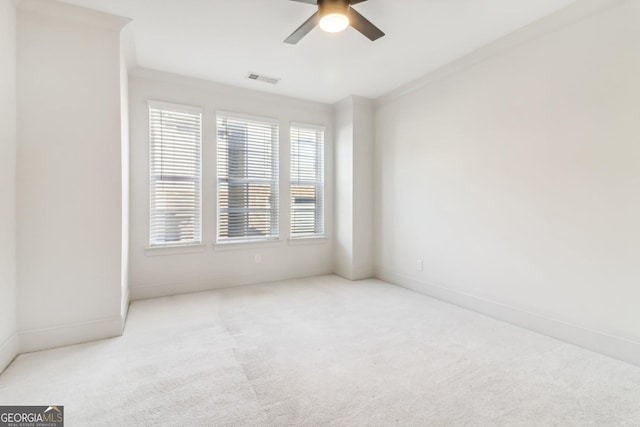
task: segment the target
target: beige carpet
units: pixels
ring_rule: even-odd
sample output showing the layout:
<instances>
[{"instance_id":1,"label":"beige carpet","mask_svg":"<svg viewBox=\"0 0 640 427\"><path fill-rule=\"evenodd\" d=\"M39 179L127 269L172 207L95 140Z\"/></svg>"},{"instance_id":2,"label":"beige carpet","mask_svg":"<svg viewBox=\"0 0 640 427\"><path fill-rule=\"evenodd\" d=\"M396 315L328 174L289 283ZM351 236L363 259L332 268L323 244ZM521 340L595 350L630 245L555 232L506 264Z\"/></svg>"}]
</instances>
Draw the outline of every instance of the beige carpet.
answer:
<instances>
[{"instance_id":1,"label":"beige carpet","mask_svg":"<svg viewBox=\"0 0 640 427\"><path fill-rule=\"evenodd\" d=\"M142 301L132 304L125 334L120 338L19 356L0 378L0 404L65 405L66 426L551 426L640 426L640 368L535 334L376 280L348 282L333 276L315 278Z\"/></svg>"}]
</instances>

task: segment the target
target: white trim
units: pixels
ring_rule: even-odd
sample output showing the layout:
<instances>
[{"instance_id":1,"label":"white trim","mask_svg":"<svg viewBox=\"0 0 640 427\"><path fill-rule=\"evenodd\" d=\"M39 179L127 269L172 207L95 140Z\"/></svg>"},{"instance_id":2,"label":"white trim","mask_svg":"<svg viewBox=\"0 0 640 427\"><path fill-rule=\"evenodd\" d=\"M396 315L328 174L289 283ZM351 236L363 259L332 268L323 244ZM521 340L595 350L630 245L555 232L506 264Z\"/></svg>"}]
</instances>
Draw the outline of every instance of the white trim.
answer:
<instances>
[{"instance_id":1,"label":"white trim","mask_svg":"<svg viewBox=\"0 0 640 427\"><path fill-rule=\"evenodd\" d=\"M264 116L254 115L242 113L232 112L227 111L223 110L216 110L216 125L217 123L217 119L221 116L227 118L242 120L259 123L266 123L270 124L275 125L279 128L280 120L276 118ZM279 129L278 130L279 135Z\"/></svg>"},{"instance_id":2,"label":"white trim","mask_svg":"<svg viewBox=\"0 0 640 427\"><path fill-rule=\"evenodd\" d=\"M171 246L149 246L144 248L145 255L149 257L154 256L161 256L172 255L187 254L207 252L207 245L203 243L200 244L181 245Z\"/></svg>"},{"instance_id":3,"label":"white trim","mask_svg":"<svg viewBox=\"0 0 640 427\"><path fill-rule=\"evenodd\" d=\"M639 366L640 366L640 343L627 339L602 332L567 323L541 314L531 312L452 289L447 288L422 281L397 273L378 268L376 268L376 277L387 282L401 286L429 296L497 319L562 341Z\"/></svg>"},{"instance_id":4,"label":"white trim","mask_svg":"<svg viewBox=\"0 0 640 427\"><path fill-rule=\"evenodd\" d=\"M289 130L290 132L291 128L296 127L315 130L315 131L319 131L326 132L327 127L323 125L319 124L315 124L303 122L295 121L290 121L289 124ZM290 134L289 137L290 139Z\"/></svg>"},{"instance_id":5,"label":"white trim","mask_svg":"<svg viewBox=\"0 0 640 427\"><path fill-rule=\"evenodd\" d=\"M249 285L260 285L272 282L277 282L333 274L331 271L331 266L318 267L311 269L302 265L295 269L285 269L246 274L237 273L211 277L207 279L188 281L157 282L155 283L138 285L131 288L131 298L132 302L148 299L168 296L210 291Z\"/></svg>"},{"instance_id":6,"label":"white trim","mask_svg":"<svg viewBox=\"0 0 640 427\"><path fill-rule=\"evenodd\" d=\"M98 27L106 29L119 31L125 26L132 21L131 19L102 12L86 8L57 1L45 0L17 0L13 2L19 10L31 13L36 13L54 17L73 21L79 23Z\"/></svg>"},{"instance_id":7,"label":"white trim","mask_svg":"<svg viewBox=\"0 0 640 427\"><path fill-rule=\"evenodd\" d=\"M228 280L218 278L207 280L208 279L201 280L181 281L161 282L132 286L130 296L132 303L136 301L175 295L180 295L226 288L251 284L249 281L240 279L240 274Z\"/></svg>"},{"instance_id":8,"label":"white trim","mask_svg":"<svg viewBox=\"0 0 640 427\"><path fill-rule=\"evenodd\" d=\"M287 240L288 246L307 245L320 244L324 244L328 243L328 239L327 239L326 235L311 235L309 236L292 237Z\"/></svg>"},{"instance_id":9,"label":"white trim","mask_svg":"<svg viewBox=\"0 0 640 427\"><path fill-rule=\"evenodd\" d=\"M631 0L580 0L556 12L476 50L443 66L432 71L420 78L399 87L379 97L374 101L376 106L382 106L393 102L421 89L430 84L462 71L484 61L554 32L578 23L587 18Z\"/></svg>"},{"instance_id":10,"label":"white trim","mask_svg":"<svg viewBox=\"0 0 640 427\"><path fill-rule=\"evenodd\" d=\"M215 243L212 245L215 251L222 251L245 250L253 249L266 248L280 247L283 243L283 239L269 239L265 240L254 240L232 241L222 241Z\"/></svg>"},{"instance_id":11,"label":"white trim","mask_svg":"<svg viewBox=\"0 0 640 427\"><path fill-rule=\"evenodd\" d=\"M222 95L228 96L236 99L240 98L246 101L247 105L251 105L254 101L267 102L273 105L285 106L288 108L296 108L314 111L327 114L331 114L333 109L331 104L307 100L299 98L260 91L246 87L234 86L186 76L140 67L136 67L129 72L130 78L141 78L160 83L178 85L195 89L200 90L214 91Z\"/></svg>"},{"instance_id":12,"label":"white trim","mask_svg":"<svg viewBox=\"0 0 640 427\"><path fill-rule=\"evenodd\" d=\"M203 114L204 108L197 106L187 105L155 100L149 99L147 102L149 108L162 109L189 113L192 114Z\"/></svg>"},{"instance_id":13,"label":"white trim","mask_svg":"<svg viewBox=\"0 0 640 427\"><path fill-rule=\"evenodd\" d=\"M351 95L350 97L354 106L358 106L366 108L373 108L375 104L375 99L360 96L356 95Z\"/></svg>"},{"instance_id":14,"label":"white trim","mask_svg":"<svg viewBox=\"0 0 640 427\"><path fill-rule=\"evenodd\" d=\"M121 336L124 328L124 322L122 317L119 315L106 318L68 324L38 329L23 330L18 332L20 343L20 352L23 353L72 345L114 337Z\"/></svg>"},{"instance_id":15,"label":"white trim","mask_svg":"<svg viewBox=\"0 0 640 427\"><path fill-rule=\"evenodd\" d=\"M6 339L0 346L0 373L2 373L11 363L19 353L19 339L17 334L14 333Z\"/></svg>"},{"instance_id":16,"label":"white trim","mask_svg":"<svg viewBox=\"0 0 640 427\"><path fill-rule=\"evenodd\" d=\"M123 330L124 330L124 326L126 323L129 311L130 303L130 292L128 284L126 288L124 288L122 297L121 302L122 306L121 307L121 314L123 326Z\"/></svg>"}]
</instances>

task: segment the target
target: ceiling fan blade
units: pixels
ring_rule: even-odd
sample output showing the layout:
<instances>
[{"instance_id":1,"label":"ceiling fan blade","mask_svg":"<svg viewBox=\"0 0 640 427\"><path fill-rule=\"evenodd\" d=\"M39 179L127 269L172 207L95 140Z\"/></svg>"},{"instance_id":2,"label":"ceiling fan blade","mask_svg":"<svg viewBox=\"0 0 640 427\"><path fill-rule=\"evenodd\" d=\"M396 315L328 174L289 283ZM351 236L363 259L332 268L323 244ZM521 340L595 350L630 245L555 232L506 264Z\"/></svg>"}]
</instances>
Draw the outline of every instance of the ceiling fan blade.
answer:
<instances>
[{"instance_id":1,"label":"ceiling fan blade","mask_svg":"<svg viewBox=\"0 0 640 427\"><path fill-rule=\"evenodd\" d=\"M305 36L310 32L318 25L320 20L320 16L319 12L316 12L287 38L284 42L290 44L296 44Z\"/></svg>"},{"instance_id":2,"label":"ceiling fan blade","mask_svg":"<svg viewBox=\"0 0 640 427\"><path fill-rule=\"evenodd\" d=\"M349 8L349 13L350 25L354 28L372 41L375 41L386 34L383 32L353 8Z\"/></svg>"},{"instance_id":3,"label":"ceiling fan blade","mask_svg":"<svg viewBox=\"0 0 640 427\"><path fill-rule=\"evenodd\" d=\"M367 0L351 0L349 1L350 5L352 5L357 4L365 1L369 1ZM296 1L298 0L293 0Z\"/></svg>"},{"instance_id":4,"label":"ceiling fan blade","mask_svg":"<svg viewBox=\"0 0 640 427\"><path fill-rule=\"evenodd\" d=\"M299 2L304 3L315 5L317 5L317 0L292 0L290 1L295 1ZM358 0L361 1L367 1L365 0Z\"/></svg>"}]
</instances>

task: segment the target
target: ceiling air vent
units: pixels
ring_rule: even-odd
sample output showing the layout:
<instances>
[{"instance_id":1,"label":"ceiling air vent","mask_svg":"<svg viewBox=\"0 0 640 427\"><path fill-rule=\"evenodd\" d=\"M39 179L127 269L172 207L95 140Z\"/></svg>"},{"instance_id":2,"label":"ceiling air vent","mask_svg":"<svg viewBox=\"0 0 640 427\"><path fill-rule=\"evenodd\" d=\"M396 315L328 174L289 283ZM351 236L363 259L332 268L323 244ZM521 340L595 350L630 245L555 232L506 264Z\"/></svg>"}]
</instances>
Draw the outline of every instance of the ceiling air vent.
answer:
<instances>
[{"instance_id":1,"label":"ceiling air vent","mask_svg":"<svg viewBox=\"0 0 640 427\"><path fill-rule=\"evenodd\" d=\"M277 85L280 80L280 78L278 78L262 75L255 73L249 73L247 77L249 79L266 83L273 85Z\"/></svg>"}]
</instances>

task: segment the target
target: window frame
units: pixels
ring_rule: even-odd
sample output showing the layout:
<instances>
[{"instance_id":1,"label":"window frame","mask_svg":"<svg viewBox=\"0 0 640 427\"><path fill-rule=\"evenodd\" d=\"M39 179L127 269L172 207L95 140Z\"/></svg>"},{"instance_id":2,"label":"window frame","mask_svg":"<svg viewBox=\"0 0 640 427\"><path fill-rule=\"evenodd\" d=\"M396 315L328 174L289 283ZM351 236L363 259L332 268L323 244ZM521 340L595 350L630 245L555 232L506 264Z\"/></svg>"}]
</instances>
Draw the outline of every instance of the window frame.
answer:
<instances>
[{"instance_id":1,"label":"window frame","mask_svg":"<svg viewBox=\"0 0 640 427\"><path fill-rule=\"evenodd\" d=\"M280 155L281 144L280 137L280 120L270 117L251 115L221 110L217 110L215 116L216 141L215 156L215 192L216 196L215 207L215 240L214 247L221 249L227 249L251 247L255 245L264 246L269 246L281 241L282 224L281 219L281 193L280 184L281 180ZM220 143L220 131L219 124L220 118L251 122L272 126L272 144L272 159L273 163L271 184L274 192L272 197L275 213L271 219L271 227L275 227L276 233L265 237L255 236L249 236L238 238L221 238L220 231L221 220L220 185L220 159L219 155Z\"/></svg>"},{"instance_id":2,"label":"window frame","mask_svg":"<svg viewBox=\"0 0 640 427\"><path fill-rule=\"evenodd\" d=\"M147 155L148 165L148 190L147 194L149 198L148 227L147 251L159 249L170 249L181 250L178 248L198 248L203 246L203 193L202 189L203 185L203 133L204 111L202 107L155 100L147 100L148 140L148 151ZM151 113L152 109L174 111L189 114L195 114L199 115L198 150L198 173L197 177L198 189L196 196L198 200L197 218L198 222L197 227L198 233L197 237L190 241L172 243L165 241L165 243L156 243L152 242L154 222L153 218L154 212L153 200L154 178L152 161L153 149Z\"/></svg>"},{"instance_id":3,"label":"window frame","mask_svg":"<svg viewBox=\"0 0 640 427\"><path fill-rule=\"evenodd\" d=\"M292 241L301 241L313 239L322 239L326 238L326 162L326 126L301 122L291 122L289 126L289 180L288 184L289 194L289 239ZM315 132L317 142L317 135L321 134L321 140L319 145L316 149L316 163L320 160L320 165L316 170L316 176L317 179L311 183L316 187L321 189L322 202L320 207L316 207L315 216L320 215L321 219L320 232L316 231L314 233L296 234L293 233L294 219L293 211L294 206L292 194L292 189L294 185L293 166L293 150L294 146L293 141L293 132L294 128ZM301 182L296 180L295 182Z\"/></svg>"}]
</instances>

